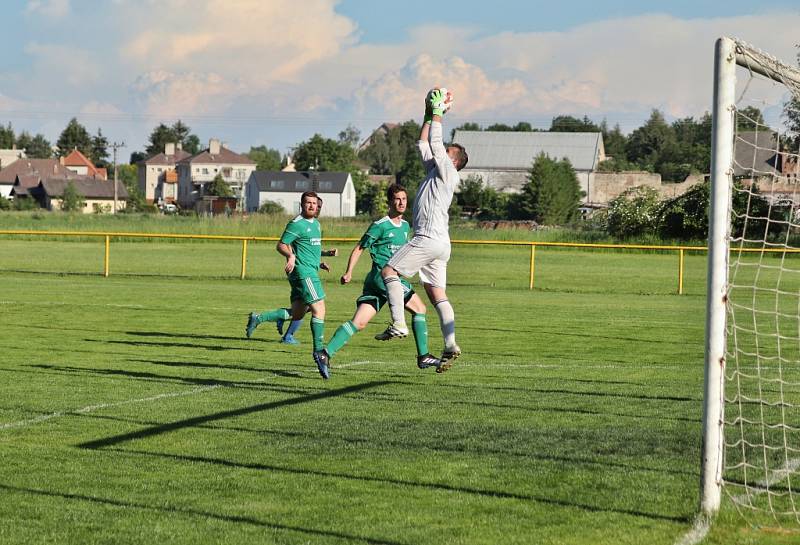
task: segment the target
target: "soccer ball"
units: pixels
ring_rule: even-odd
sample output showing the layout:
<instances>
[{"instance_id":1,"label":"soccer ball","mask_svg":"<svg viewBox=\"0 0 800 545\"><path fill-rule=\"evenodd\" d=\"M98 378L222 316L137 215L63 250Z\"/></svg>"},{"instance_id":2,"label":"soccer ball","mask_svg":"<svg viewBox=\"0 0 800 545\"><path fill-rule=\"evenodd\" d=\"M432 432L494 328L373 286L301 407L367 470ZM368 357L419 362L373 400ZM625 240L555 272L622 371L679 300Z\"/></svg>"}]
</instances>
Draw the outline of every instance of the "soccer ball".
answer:
<instances>
[{"instance_id":1,"label":"soccer ball","mask_svg":"<svg viewBox=\"0 0 800 545\"><path fill-rule=\"evenodd\" d=\"M445 97L443 112L446 113L449 111L453 104L453 96L451 91L444 87L438 87L430 90L427 95L426 100L429 99L434 90L438 89L442 92Z\"/></svg>"}]
</instances>

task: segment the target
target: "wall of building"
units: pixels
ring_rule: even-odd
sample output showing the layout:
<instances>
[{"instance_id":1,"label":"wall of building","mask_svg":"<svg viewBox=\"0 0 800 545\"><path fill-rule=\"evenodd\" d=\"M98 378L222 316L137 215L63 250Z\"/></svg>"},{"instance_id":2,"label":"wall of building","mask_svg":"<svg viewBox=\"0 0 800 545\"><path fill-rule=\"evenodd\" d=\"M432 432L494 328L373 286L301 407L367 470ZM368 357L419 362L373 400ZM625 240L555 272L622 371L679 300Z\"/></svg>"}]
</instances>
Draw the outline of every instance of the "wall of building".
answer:
<instances>
[{"instance_id":1,"label":"wall of building","mask_svg":"<svg viewBox=\"0 0 800 545\"><path fill-rule=\"evenodd\" d=\"M596 172L592 174L589 186L588 195L586 201L592 204L604 206L628 189L639 186L648 186L660 191L661 187L661 174L645 172Z\"/></svg>"}]
</instances>

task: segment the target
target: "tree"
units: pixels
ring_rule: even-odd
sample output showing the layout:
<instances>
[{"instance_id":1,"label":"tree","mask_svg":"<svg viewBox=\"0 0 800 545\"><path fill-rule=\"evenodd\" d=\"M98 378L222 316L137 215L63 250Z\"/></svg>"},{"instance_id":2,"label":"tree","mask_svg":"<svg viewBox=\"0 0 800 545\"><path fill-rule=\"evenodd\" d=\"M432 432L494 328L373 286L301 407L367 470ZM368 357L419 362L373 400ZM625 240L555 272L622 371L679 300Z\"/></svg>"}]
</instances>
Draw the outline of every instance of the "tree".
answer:
<instances>
[{"instance_id":1,"label":"tree","mask_svg":"<svg viewBox=\"0 0 800 545\"><path fill-rule=\"evenodd\" d=\"M119 181L125 186L128 196L126 207L121 209L120 212L125 213L153 213L157 211L157 207L153 204L147 202L144 196L138 186L138 167L134 164L117 164L117 176ZM109 172L111 179L113 179L113 172Z\"/></svg>"},{"instance_id":2,"label":"tree","mask_svg":"<svg viewBox=\"0 0 800 545\"><path fill-rule=\"evenodd\" d=\"M256 170L269 170L273 171L280 170L281 166L281 153L277 150L268 148L263 145L255 147L251 146L250 150L247 154L248 157L256 163Z\"/></svg>"},{"instance_id":3,"label":"tree","mask_svg":"<svg viewBox=\"0 0 800 545\"><path fill-rule=\"evenodd\" d=\"M57 148L57 154L62 157L67 155L75 148L87 157L91 157L93 145L92 138L86 128L78 122L76 118L72 118L62 132L56 144Z\"/></svg>"},{"instance_id":4,"label":"tree","mask_svg":"<svg viewBox=\"0 0 800 545\"><path fill-rule=\"evenodd\" d=\"M555 116L551 123L550 132L601 132L601 128L595 124L586 116L580 119L567 115Z\"/></svg>"},{"instance_id":5,"label":"tree","mask_svg":"<svg viewBox=\"0 0 800 545\"><path fill-rule=\"evenodd\" d=\"M633 131L628 141L626 148L628 160L636 163L645 170L652 172L656 171L656 165L659 161L662 150L675 143L675 136L673 130L666 122L660 111L653 109L649 120L641 127Z\"/></svg>"},{"instance_id":6,"label":"tree","mask_svg":"<svg viewBox=\"0 0 800 545\"><path fill-rule=\"evenodd\" d=\"M101 129L98 127L98 132L92 139L92 152L89 157L95 166L102 168L108 167L109 163L107 159L109 155L108 148L109 143L107 138L102 133Z\"/></svg>"},{"instance_id":7,"label":"tree","mask_svg":"<svg viewBox=\"0 0 800 545\"><path fill-rule=\"evenodd\" d=\"M343 131L339 132L338 137L339 142L350 146L350 147L355 149L359 144L361 140L360 132L357 128L352 125L348 125Z\"/></svg>"},{"instance_id":8,"label":"tree","mask_svg":"<svg viewBox=\"0 0 800 545\"><path fill-rule=\"evenodd\" d=\"M53 152L50 143L42 134L38 134L33 138L27 131L23 131L17 138L16 145L17 149L21 149L25 150L27 157L32 158L45 159L52 158Z\"/></svg>"},{"instance_id":9,"label":"tree","mask_svg":"<svg viewBox=\"0 0 800 545\"><path fill-rule=\"evenodd\" d=\"M200 142L198 137L190 132L190 128L178 119L171 127L161 123L154 128L148 139L148 144L145 150L146 156L150 157L159 153L163 153L167 143L180 143L184 151L191 154L196 154L200 148Z\"/></svg>"},{"instance_id":10,"label":"tree","mask_svg":"<svg viewBox=\"0 0 800 545\"><path fill-rule=\"evenodd\" d=\"M14 147L15 141L15 135L14 131L10 122L5 127L0 124L0 149L10 149Z\"/></svg>"},{"instance_id":11,"label":"tree","mask_svg":"<svg viewBox=\"0 0 800 545\"><path fill-rule=\"evenodd\" d=\"M488 131L511 132L514 130L512 127L504 123L496 123L488 126L485 130Z\"/></svg>"},{"instance_id":12,"label":"tree","mask_svg":"<svg viewBox=\"0 0 800 545\"><path fill-rule=\"evenodd\" d=\"M208 195L223 197L232 197L234 196L233 192L227 182L226 183L221 174L217 174L209 185L206 189Z\"/></svg>"},{"instance_id":13,"label":"tree","mask_svg":"<svg viewBox=\"0 0 800 545\"><path fill-rule=\"evenodd\" d=\"M327 171L348 171L352 169L356 157L354 151L349 145L315 134L311 139L298 145L293 157L297 170L304 171L310 170Z\"/></svg>"},{"instance_id":14,"label":"tree","mask_svg":"<svg viewBox=\"0 0 800 545\"><path fill-rule=\"evenodd\" d=\"M609 234L618 238L624 238L657 232L659 226L660 210L660 201L658 191L652 187L644 186L638 186L629 189L610 201L606 219L606 227Z\"/></svg>"},{"instance_id":15,"label":"tree","mask_svg":"<svg viewBox=\"0 0 800 545\"><path fill-rule=\"evenodd\" d=\"M65 188L60 206L61 210L68 212L79 211L83 209L85 205L85 198L80 194L72 181L70 181Z\"/></svg>"},{"instance_id":16,"label":"tree","mask_svg":"<svg viewBox=\"0 0 800 545\"><path fill-rule=\"evenodd\" d=\"M605 119L601 124L601 130L603 134L604 151L606 155L616 159L626 159L626 149L627 139L621 130L619 124L616 124L612 130L608 131Z\"/></svg>"},{"instance_id":17,"label":"tree","mask_svg":"<svg viewBox=\"0 0 800 545\"><path fill-rule=\"evenodd\" d=\"M550 158L544 154L540 154L534 161L529 172L529 182L523 186L522 194L518 198L518 205L521 212L527 217L531 217L542 224L553 225L562 225L575 220L579 215L578 208L583 195L576 175L568 159L556 160Z\"/></svg>"},{"instance_id":18,"label":"tree","mask_svg":"<svg viewBox=\"0 0 800 545\"><path fill-rule=\"evenodd\" d=\"M147 153L139 151L135 151L130 154L129 164L134 165L146 159L147 159Z\"/></svg>"},{"instance_id":19,"label":"tree","mask_svg":"<svg viewBox=\"0 0 800 545\"><path fill-rule=\"evenodd\" d=\"M736 120L736 129L739 131L749 131L766 130L766 124L761 110L755 106L747 106L737 111Z\"/></svg>"},{"instance_id":20,"label":"tree","mask_svg":"<svg viewBox=\"0 0 800 545\"><path fill-rule=\"evenodd\" d=\"M800 147L800 98L795 93L791 99L786 102L783 111L787 126L794 134L794 138L792 138L790 143L795 151ZM798 51L797 58L798 64L800 67L800 44L797 44Z\"/></svg>"},{"instance_id":21,"label":"tree","mask_svg":"<svg viewBox=\"0 0 800 545\"><path fill-rule=\"evenodd\" d=\"M371 173L378 174L397 174L403 167L408 157L411 156L418 161L417 141L420 133L420 126L412 119L392 128L384 135L376 135L369 146L360 153L358 157L368 165Z\"/></svg>"},{"instance_id":22,"label":"tree","mask_svg":"<svg viewBox=\"0 0 800 545\"><path fill-rule=\"evenodd\" d=\"M282 205L274 201L267 200L258 208L258 213L271 215L282 214L286 213Z\"/></svg>"}]
</instances>

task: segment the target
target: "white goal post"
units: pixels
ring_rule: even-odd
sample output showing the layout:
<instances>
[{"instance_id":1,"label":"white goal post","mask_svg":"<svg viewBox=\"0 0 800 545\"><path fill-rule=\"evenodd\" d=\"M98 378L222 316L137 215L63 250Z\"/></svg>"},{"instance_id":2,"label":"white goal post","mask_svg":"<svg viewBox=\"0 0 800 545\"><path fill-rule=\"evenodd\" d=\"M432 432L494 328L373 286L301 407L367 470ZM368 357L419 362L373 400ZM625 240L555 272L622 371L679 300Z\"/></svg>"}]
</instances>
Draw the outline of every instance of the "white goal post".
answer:
<instances>
[{"instance_id":1,"label":"white goal post","mask_svg":"<svg viewBox=\"0 0 800 545\"><path fill-rule=\"evenodd\" d=\"M799 136L796 128L769 126L760 115L755 118L743 117L744 97L754 92L750 84L756 79L794 106L800 104L800 70L738 40L720 37L715 46L710 212L709 219L704 390L700 509L708 516L719 511L724 490L738 511L758 512L778 521L800 522L800 252L800 180L797 173ZM737 86L737 75L743 75Z\"/></svg>"}]
</instances>

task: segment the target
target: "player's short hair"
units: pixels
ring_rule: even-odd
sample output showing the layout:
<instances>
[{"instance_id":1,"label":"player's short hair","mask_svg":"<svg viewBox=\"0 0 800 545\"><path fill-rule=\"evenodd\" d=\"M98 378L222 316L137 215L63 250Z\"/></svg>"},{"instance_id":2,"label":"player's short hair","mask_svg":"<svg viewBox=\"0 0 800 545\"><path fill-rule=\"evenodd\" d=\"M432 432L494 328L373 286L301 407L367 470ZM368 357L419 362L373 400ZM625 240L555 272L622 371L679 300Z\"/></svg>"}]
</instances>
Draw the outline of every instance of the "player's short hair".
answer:
<instances>
[{"instance_id":1,"label":"player's short hair","mask_svg":"<svg viewBox=\"0 0 800 545\"><path fill-rule=\"evenodd\" d=\"M387 200L391 202L395 197L398 193L403 192L407 193L407 189L402 185L398 183L393 184L389 185L386 191Z\"/></svg>"},{"instance_id":2,"label":"player's short hair","mask_svg":"<svg viewBox=\"0 0 800 545\"><path fill-rule=\"evenodd\" d=\"M457 170L461 170L467 165L468 161L468 155L463 145L457 144L458 143L453 143L448 146L448 148L454 148L458 149L458 153L457 158L458 161Z\"/></svg>"},{"instance_id":3,"label":"player's short hair","mask_svg":"<svg viewBox=\"0 0 800 545\"><path fill-rule=\"evenodd\" d=\"M318 204L321 200L317 194L315 192L311 191L305 191L301 196L301 205L302 205L307 197L311 197L315 198L318 202Z\"/></svg>"}]
</instances>

